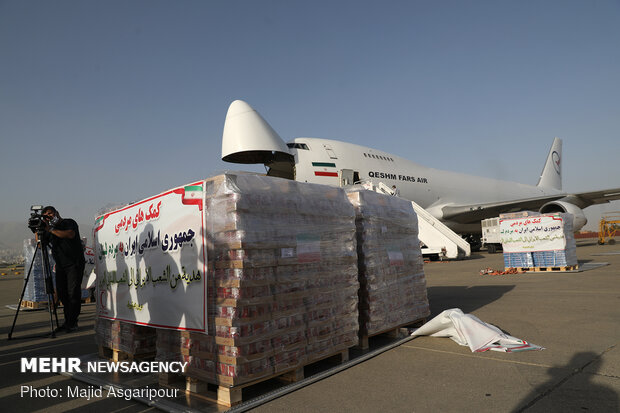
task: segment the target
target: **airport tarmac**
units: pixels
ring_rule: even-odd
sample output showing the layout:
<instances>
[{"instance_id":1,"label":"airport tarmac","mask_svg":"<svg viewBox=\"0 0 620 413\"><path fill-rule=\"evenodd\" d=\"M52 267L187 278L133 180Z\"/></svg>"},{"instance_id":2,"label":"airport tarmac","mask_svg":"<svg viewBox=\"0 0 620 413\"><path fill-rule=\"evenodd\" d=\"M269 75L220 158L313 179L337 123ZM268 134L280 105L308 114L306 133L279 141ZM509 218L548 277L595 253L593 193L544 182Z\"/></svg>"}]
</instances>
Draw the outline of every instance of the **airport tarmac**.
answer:
<instances>
[{"instance_id":1,"label":"airport tarmac","mask_svg":"<svg viewBox=\"0 0 620 413\"><path fill-rule=\"evenodd\" d=\"M560 411L618 412L620 401L620 245L596 245L596 240L578 241L577 255L580 263L593 268L583 272L542 272L512 275L480 275L480 270L488 268L503 269L502 254L473 253L473 258L465 261L428 263L425 267L432 317L449 308L458 308L500 328L514 336L542 346L545 350L514 353L474 353L446 338L418 337L329 377L254 408L256 412L306 412L329 411L361 412L382 411L415 412L539 412ZM79 387L86 388L87 384L60 375L37 373L20 373L20 357L73 357L96 353L93 329L95 305L84 305L80 322L80 331L55 338L28 337L50 331L48 311L21 312L11 341L6 340L15 312L5 306L18 302L23 276L8 275L0 278L0 399L0 405L14 412L56 411L123 412L154 411L158 409L132 400L109 398L32 397L28 394L21 395L22 386L35 389ZM601 262L610 263L605 266L592 265Z\"/></svg>"}]
</instances>

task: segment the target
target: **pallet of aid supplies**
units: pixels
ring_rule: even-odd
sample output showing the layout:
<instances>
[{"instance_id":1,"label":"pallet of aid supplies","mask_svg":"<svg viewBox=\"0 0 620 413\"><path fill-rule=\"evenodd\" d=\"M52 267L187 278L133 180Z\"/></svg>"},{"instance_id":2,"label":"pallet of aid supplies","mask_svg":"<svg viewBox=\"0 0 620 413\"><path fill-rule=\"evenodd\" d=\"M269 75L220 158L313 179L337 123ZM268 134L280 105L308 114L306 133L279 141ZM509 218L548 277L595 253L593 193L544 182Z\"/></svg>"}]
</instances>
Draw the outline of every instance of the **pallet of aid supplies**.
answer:
<instances>
[{"instance_id":1,"label":"pallet of aid supplies","mask_svg":"<svg viewBox=\"0 0 620 413\"><path fill-rule=\"evenodd\" d=\"M49 305L47 301L34 301L22 300L21 305L22 308L33 309L45 308Z\"/></svg>"},{"instance_id":2,"label":"pallet of aid supplies","mask_svg":"<svg viewBox=\"0 0 620 413\"><path fill-rule=\"evenodd\" d=\"M572 272L580 270L578 265L572 265L570 266L558 266L536 267L516 267L516 270L526 272Z\"/></svg>"},{"instance_id":3,"label":"pallet of aid supplies","mask_svg":"<svg viewBox=\"0 0 620 413\"><path fill-rule=\"evenodd\" d=\"M365 334L361 331L360 335L358 348L362 350L368 350L369 348L370 338L378 336L385 336L393 338L399 338L401 335L401 329L408 327L419 327L423 325L427 321L426 317L419 319L386 329L370 334Z\"/></svg>"},{"instance_id":4,"label":"pallet of aid supplies","mask_svg":"<svg viewBox=\"0 0 620 413\"><path fill-rule=\"evenodd\" d=\"M230 407L241 403L249 397L243 394L251 392L255 398L257 393L261 393L262 387L267 387L266 382L273 379L286 383L295 382L305 379L305 369L320 369L319 364L331 365L344 363L349 360L349 347L338 350L334 349L331 353L313 359L300 366L295 367L278 371L277 365L272 369L272 373L260 378L252 379L247 377L241 378L220 375L204 374L193 369L188 369L185 374L173 373L159 373L159 384L163 386L184 389L186 393L225 406ZM278 386L273 384L269 387Z\"/></svg>"},{"instance_id":5,"label":"pallet of aid supplies","mask_svg":"<svg viewBox=\"0 0 620 413\"><path fill-rule=\"evenodd\" d=\"M106 347L102 345L98 345L98 353L100 357L114 362L126 361L141 360L152 360L155 356L155 352L132 353L117 349Z\"/></svg>"}]
</instances>

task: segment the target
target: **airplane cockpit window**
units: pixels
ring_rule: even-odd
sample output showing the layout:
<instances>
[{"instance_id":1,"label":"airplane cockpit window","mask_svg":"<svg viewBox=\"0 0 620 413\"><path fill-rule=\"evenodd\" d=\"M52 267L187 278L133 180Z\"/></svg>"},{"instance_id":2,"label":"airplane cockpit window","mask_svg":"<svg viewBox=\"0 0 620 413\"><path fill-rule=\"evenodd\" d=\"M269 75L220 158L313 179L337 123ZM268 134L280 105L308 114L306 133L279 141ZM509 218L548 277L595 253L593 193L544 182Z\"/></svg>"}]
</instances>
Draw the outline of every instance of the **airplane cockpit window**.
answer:
<instances>
[{"instance_id":1,"label":"airplane cockpit window","mask_svg":"<svg viewBox=\"0 0 620 413\"><path fill-rule=\"evenodd\" d=\"M303 143L287 143L287 147L290 148L300 149L305 150L309 150L307 144Z\"/></svg>"}]
</instances>

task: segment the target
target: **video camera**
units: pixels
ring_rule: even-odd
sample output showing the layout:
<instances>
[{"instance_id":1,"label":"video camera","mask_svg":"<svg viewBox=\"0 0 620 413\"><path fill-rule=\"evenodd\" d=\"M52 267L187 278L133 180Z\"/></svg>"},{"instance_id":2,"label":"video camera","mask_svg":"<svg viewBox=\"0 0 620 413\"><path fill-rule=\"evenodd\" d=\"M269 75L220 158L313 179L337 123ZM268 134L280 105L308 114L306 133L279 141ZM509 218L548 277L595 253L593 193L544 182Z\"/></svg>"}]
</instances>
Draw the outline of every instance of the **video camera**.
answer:
<instances>
[{"instance_id":1,"label":"video camera","mask_svg":"<svg viewBox=\"0 0 620 413\"><path fill-rule=\"evenodd\" d=\"M46 224L42 216L42 212L43 206L39 205L31 205L31 214L28 220L28 227L33 233L40 232L44 231L46 227Z\"/></svg>"},{"instance_id":2,"label":"video camera","mask_svg":"<svg viewBox=\"0 0 620 413\"><path fill-rule=\"evenodd\" d=\"M46 223L44 218L42 214L43 206L39 205L31 205L31 214L28 220L28 227L33 233L42 232L46 229L46 224L53 228L58 220L55 218Z\"/></svg>"}]
</instances>

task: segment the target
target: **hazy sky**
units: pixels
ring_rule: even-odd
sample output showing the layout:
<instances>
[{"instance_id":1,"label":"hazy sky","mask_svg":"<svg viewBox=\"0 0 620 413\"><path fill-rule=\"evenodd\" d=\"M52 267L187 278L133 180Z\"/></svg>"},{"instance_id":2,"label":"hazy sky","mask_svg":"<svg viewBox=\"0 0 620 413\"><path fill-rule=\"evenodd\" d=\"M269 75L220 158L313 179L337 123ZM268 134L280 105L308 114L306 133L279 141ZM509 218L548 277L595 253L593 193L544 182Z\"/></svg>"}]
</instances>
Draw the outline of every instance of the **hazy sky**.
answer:
<instances>
[{"instance_id":1,"label":"hazy sky","mask_svg":"<svg viewBox=\"0 0 620 413\"><path fill-rule=\"evenodd\" d=\"M249 167L220 161L222 130L227 107L235 98L247 101L287 140L300 136L340 139L381 149L429 166L535 185L554 135L564 139L564 187L568 192L620 187L620 2L616 1L207 1L0 1L0 187L2 194L0 221L24 221L31 204L54 204L63 215L90 225L101 207L137 200L228 169L263 170L262 166ZM600 207L589 218L599 221ZM620 210L617 201L606 210Z\"/></svg>"}]
</instances>

